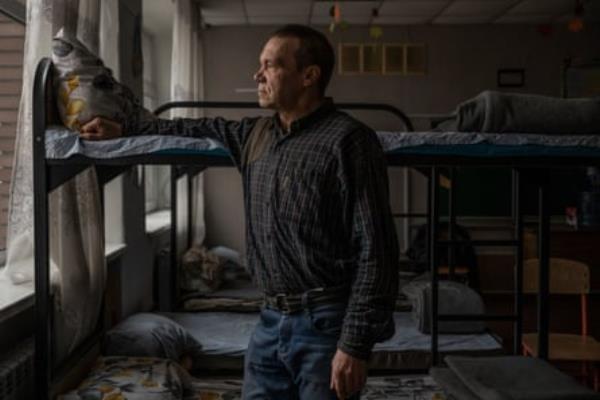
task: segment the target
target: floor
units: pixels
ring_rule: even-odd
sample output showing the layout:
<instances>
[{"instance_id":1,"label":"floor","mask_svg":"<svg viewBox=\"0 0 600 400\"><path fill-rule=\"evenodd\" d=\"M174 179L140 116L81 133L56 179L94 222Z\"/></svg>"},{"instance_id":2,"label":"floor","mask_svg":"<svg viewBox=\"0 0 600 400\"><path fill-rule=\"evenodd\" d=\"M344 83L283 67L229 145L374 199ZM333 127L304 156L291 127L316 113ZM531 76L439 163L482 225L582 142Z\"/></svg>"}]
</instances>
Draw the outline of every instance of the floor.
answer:
<instances>
[{"instance_id":1,"label":"floor","mask_svg":"<svg viewBox=\"0 0 600 400\"><path fill-rule=\"evenodd\" d=\"M449 399L428 375L404 375L402 376L370 377L367 382L366 387L361 396L361 400L445 400ZM198 400L240 400L242 380L238 379L212 378L200 379L196 385L198 390L199 396Z\"/></svg>"}]
</instances>

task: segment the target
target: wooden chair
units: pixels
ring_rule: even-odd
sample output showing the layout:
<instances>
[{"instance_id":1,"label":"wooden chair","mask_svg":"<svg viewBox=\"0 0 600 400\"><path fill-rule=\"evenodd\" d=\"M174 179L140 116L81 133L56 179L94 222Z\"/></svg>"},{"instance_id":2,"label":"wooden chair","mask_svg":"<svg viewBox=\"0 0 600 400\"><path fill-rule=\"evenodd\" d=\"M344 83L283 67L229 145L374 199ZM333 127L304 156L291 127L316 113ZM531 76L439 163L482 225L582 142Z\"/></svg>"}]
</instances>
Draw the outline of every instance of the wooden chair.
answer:
<instances>
[{"instance_id":1,"label":"wooden chair","mask_svg":"<svg viewBox=\"0 0 600 400\"><path fill-rule=\"evenodd\" d=\"M600 361L600 342L596 341L593 337L588 335L588 298L590 283L589 268L586 264L571 260L556 258L550 258L550 272L549 293L554 294L571 294L580 296L581 322L580 334L549 333L549 341L548 356L549 360L566 361L578 361L582 363L582 374L585 381L587 381L591 365L593 371L593 384L594 390L598 391L599 381L598 370L594 364ZM524 262L523 277L523 293L538 293L538 279L539 259L529 259ZM536 332L522 335L523 354L537 356L538 352L538 337Z\"/></svg>"}]
</instances>

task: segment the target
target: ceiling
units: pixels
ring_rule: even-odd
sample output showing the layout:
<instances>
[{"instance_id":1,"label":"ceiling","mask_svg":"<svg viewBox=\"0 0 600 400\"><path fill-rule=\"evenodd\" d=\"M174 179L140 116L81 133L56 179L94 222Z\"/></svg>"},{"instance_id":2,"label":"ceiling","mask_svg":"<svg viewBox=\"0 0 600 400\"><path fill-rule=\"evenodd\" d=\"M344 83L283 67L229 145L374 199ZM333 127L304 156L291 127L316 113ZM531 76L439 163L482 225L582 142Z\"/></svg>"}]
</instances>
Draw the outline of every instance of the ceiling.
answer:
<instances>
[{"instance_id":1,"label":"ceiling","mask_svg":"<svg viewBox=\"0 0 600 400\"><path fill-rule=\"evenodd\" d=\"M566 21L574 15L576 0L374 0L368 1L342 0L337 2L340 7L342 20L352 25L367 25L373 23L381 25L448 24L525 24L558 23ZM328 25L331 21L330 10L335 1L315 0L197 0L201 7L202 17L205 23L212 26L251 25L280 25L288 23L297 23L315 25ZM171 0L143 0L145 23L151 30L168 25L172 12ZM582 0L585 20L600 22L600 0ZM373 9L378 9L378 17L372 17Z\"/></svg>"}]
</instances>

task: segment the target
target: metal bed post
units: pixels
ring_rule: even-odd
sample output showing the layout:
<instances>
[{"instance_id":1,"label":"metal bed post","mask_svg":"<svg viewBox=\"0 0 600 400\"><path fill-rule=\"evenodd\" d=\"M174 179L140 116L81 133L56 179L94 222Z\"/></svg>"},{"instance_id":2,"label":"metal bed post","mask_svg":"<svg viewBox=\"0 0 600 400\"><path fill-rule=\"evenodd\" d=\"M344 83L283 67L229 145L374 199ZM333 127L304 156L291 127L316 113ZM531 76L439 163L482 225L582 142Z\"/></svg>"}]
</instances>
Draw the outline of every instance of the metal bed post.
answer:
<instances>
[{"instance_id":1,"label":"metal bed post","mask_svg":"<svg viewBox=\"0 0 600 400\"><path fill-rule=\"evenodd\" d=\"M437 269L438 263L437 233L439 222L438 187L439 175L439 168L433 165L430 170L429 189L429 202L428 206L429 222L429 256L431 279L430 303L431 309L431 341L432 365L437 365L439 356L438 351L438 273Z\"/></svg>"},{"instance_id":2,"label":"metal bed post","mask_svg":"<svg viewBox=\"0 0 600 400\"><path fill-rule=\"evenodd\" d=\"M523 329L523 214L523 208L520 171L513 167L512 172L513 191L512 195L513 199L513 220L515 224L515 236L517 243L515 254L514 279L514 314L516 314L516 319L513 326L514 330L513 352L515 355L520 353Z\"/></svg>"},{"instance_id":3,"label":"metal bed post","mask_svg":"<svg viewBox=\"0 0 600 400\"><path fill-rule=\"evenodd\" d=\"M549 256L549 248L550 214L547 203L547 188L548 174L546 170L542 170L542 176L538 188L538 212L539 216L538 227L539 280L537 305L538 317L538 357L544 359L548 359L548 339L549 317L549 265L550 261Z\"/></svg>"},{"instance_id":4,"label":"metal bed post","mask_svg":"<svg viewBox=\"0 0 600 400\"><path fill-rule=\"evenodd\" d=\"M192 175L188 170L186 174L185 173L187 184L187 244L186 249L191 246L193 239L193 230L192 226L193 218L193 190L195 175Z\"/></svg>"},{"instance_id":5,"label":"metal bed post","mask_svg":"<svg viewBox=\"0 0 600 400\"><path fill-rule=\"evenodd\" d=\"M153 113L158 116L163 112L172 108L187 108L191 107L200 108L226 108L249 109L257 109L261 108L257 102L234 102L212 101L178 101L174 102L168 102L158 107ZM360 110L383 111L387 111L395 115L400 118L408 131L414 131L413 124L406 114L397 108L387 104L373 103L334 103L338 108L350 110Z\"/></svg>"},{"instance_id":6,"label":"metal bed post","mask_svg":"<svg viewBox=\"0 0 600 400\"><path fill-rule=\"evenodd\" d=\"M455 167L450 167L449 180L449 190L448 213L449 214L448 221L449 219L448 238L451 243L455 240L455 226L456 220L455 207L456 201L455 180L456 176L455 171ZM448 277L450 280L454 279L455 269L455 258L456 250L455 246L449 246L447 250L448 254Z\"/></svg>"},{"instance_id":7,"label":"metal bed post","mask_svg":"<svg viewBox=\"0 0 600 400\"><path fill-rule=\"evenodd\" d=\"M179 299L178 297L179 285L178 256L177 236L178 230L178 209L177 184L179 175L177 166L172 165L170 166L171 178L170 191L171 221L170 244L170 270L171 282L169 282L170 293L169 308L172 312L176 306Z\"/></svg>"},{"instance_id":8,"label":"metal bed post","mask_svg":"<svg viewBox=\"0 0 600 400\"><path fill-rule=\"evenodd\" d=\"M36 399L47 399L50 391L52 359L51 348L51 331L49 267L48 200L48 181L46 171L45 129L47 121L46 98L46 84L51 85L51 63L49 59L43 59L38 66L35 75L33 99L33 150L34 218L34 237L35 297L35 313L36 317L35 326L35 387Z\"/></svg>"}]
</instances>

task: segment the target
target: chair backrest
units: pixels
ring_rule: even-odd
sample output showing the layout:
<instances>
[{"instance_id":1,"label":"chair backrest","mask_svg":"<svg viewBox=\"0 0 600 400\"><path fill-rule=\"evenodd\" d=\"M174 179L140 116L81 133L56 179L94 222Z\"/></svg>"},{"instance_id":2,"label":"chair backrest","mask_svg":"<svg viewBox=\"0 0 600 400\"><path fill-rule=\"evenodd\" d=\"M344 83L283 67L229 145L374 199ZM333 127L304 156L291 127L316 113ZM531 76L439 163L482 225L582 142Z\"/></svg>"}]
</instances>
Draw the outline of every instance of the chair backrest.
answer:
<instances>
[{"instance_id":1,"label":"chair backrest","mask_svg":"<svg viewBox=\"0 0 600 400\"><path fill-rule=\"evenodd\" d=\"M549 292L552 294L573 294L580 295L581 319L581 334L587 337L588 331L588 327L587 296L590 290L590 279L589 268L587 264L572 260L557 258L550 258L550 273ZM523 268L523 293L537 293L539 285L539 259L535 258L524 261Z\"/></svg>"},{"instance_id":2,"label":"chair backrest","mask_svg":"<svg viewBox=\"0 0 600 400\"><path fill-rule=\"evenodd\" d=\"M584 263L572 260L557 258L550 258L550 274L549 291L553 294L589 294L590 284L589 267ZM539 265L539 260L537 259L530 259L525 261L523 267L523 293L537 293L538 289Z\"/></svg>"}]
</instances>

